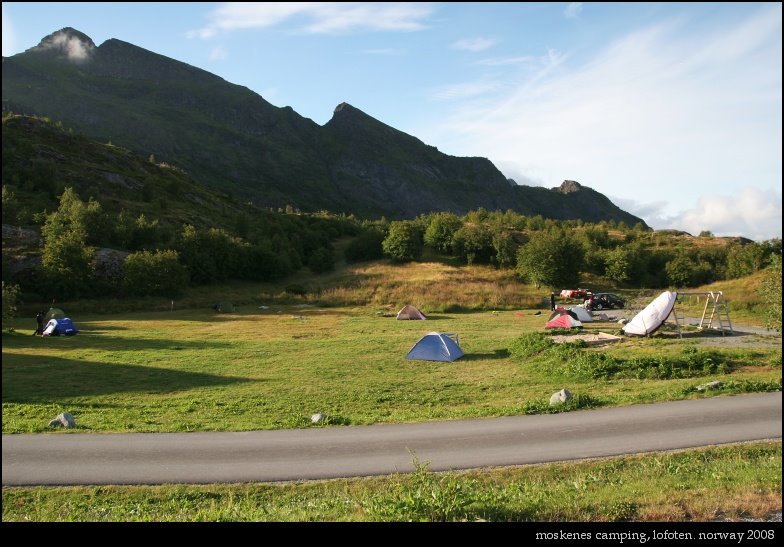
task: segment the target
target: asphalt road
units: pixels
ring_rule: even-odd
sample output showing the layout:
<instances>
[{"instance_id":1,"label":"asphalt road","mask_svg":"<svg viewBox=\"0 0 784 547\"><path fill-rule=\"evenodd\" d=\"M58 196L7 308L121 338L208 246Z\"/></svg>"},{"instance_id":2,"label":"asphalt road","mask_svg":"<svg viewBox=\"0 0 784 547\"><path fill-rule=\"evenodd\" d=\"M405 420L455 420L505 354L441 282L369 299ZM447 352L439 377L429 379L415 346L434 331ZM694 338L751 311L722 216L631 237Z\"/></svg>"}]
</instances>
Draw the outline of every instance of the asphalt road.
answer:
<instances>
[{"instance_id":1,"label":"asphalt road","mask_svg":"<svg viewBox=\"0 0 784 547\"><path fill-rule=\"evenodd\" d=\"M2 485L146 484L281 481L376 475L413 471L412 454L435 471L538 463L667 450L782 437L782 393L771 393L722 397L556 414L407 424L339 427L226 433L220 432L161 434L43 434L2 436Z\"/></svg>"}]
</instances>

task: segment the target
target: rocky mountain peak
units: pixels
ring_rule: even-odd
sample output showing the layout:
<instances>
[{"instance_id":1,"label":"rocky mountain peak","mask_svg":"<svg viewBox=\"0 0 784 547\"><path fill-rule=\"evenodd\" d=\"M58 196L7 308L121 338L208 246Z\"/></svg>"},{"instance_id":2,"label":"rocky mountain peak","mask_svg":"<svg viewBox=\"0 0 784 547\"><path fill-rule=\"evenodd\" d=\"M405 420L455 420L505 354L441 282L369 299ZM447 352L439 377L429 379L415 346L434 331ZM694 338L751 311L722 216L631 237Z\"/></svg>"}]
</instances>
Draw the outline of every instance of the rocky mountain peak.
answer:
<instances>
[{"instance_id":1,"label":"rocky mountain peak","mask_svg":"<svg viewBox=\"0 0 784 547\"><path fill-rule=\"evenodd\" d=\"M558 189L562 193L567 194L581 191L583 187L577 182L572 180L564 180Z\"/></svg>"},{"instance_id":2,"label":"rocky mountain peak","mask_svg":"<svg viewBox=\"0 0 784 547\"><path fill-rule=\"evenodd\" d=\"M353 111L357 111L358 110L351 105L346 102L341 102L340 104L336 106L333 113L336 114L343 112L344 113L349 113Z\"/></svg>"},{"instance_id":3,"label":"rocky mountain peak","mask_svg":"<svg viewBox=\"0 0 784 547\"><path fill-rule=\"evenodd\" d=\"M96 48L92 39L84 33L70 27L65 27L45 37L41 41L33 50L36 51L50 51L55 52L66 57L71 61L80 62L89 59L93 54Z\"/></svg>"}]
</instances>

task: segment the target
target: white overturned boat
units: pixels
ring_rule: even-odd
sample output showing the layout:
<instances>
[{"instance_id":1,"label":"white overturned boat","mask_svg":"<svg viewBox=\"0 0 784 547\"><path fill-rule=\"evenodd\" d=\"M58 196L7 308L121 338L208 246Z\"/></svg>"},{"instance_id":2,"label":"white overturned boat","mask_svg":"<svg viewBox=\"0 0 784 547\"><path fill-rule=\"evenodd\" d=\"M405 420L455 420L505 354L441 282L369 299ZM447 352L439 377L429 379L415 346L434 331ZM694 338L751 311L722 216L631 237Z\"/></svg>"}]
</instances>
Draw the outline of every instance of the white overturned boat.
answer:
<instances>
[{"instance_id":1,"label":"white overturned boat","mask_svg":"<svg viewBox=\"0 0 784 547\"><path fill-rule=\"evenodd\" d=\"M622 328L625 334L630 335L646 336L651 334L660 328L672 311L676 301L677 296L677 292L665 291L656 298L647 306Z\"/></svg>"}]
</instances>

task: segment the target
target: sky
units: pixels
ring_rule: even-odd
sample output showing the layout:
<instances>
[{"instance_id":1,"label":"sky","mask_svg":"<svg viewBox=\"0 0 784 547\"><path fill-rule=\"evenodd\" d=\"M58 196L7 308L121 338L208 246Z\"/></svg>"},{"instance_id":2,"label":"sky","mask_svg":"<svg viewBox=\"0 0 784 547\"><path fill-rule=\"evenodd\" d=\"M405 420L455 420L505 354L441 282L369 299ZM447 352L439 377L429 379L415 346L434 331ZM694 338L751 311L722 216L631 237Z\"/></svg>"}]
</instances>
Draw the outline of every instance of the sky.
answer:
<instances>
[{"instance_id":1,"label":"sky","mask_svg":"<svg viewBox=\"0 0 784 547\"><path fill-rule=\"evenodd\" d=\"M36 45L44 36L68 26L89 35L97 45L113 37L203 69L256 92L277 107L288 106L319 124L327 123L337 105L345 101L377 119L451 155L487 157L508 177L522 184L553 188L570 179L595 189L654 228L684 230L695 235L707 230L718 236L742 235L758 241L782 236L782 5L778 3L326 3L315 2L259 3L66 3L2 2L2 55L11 56Z\"/></svg>"}]
</instances>

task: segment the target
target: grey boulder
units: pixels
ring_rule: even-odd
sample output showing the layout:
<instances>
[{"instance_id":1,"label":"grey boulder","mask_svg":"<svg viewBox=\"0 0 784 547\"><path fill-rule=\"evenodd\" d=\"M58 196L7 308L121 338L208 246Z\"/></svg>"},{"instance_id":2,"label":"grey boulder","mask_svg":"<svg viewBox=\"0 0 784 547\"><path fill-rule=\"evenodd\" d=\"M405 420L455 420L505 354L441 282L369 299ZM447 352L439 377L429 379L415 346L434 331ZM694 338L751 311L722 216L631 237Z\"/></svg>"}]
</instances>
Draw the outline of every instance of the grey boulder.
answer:
<instances>
[{"instance_id":1,"label":"grey boulder","mask_svg":"<svg viewBox=\"0 0 784 547\"><path fill-rule=\"evenodd\" d=\"M49 422L48 427L55 427L62 426L66 428L71 428L75 427L75 420L71 413L66 412L60 414L55 418Z\"/></svg>"},{"instance_id":2,"label":"grey boulder","mask_svg":"<svg viewBox=\"0 0 784 547\"><path fill-rule=\"evenodd\" d=\"M566 403L572 400L573 396L571 392L567 389L562 389L562 390L553 394L550 398L550 405L553 406Z\"/></svg>"}]
</instances>

